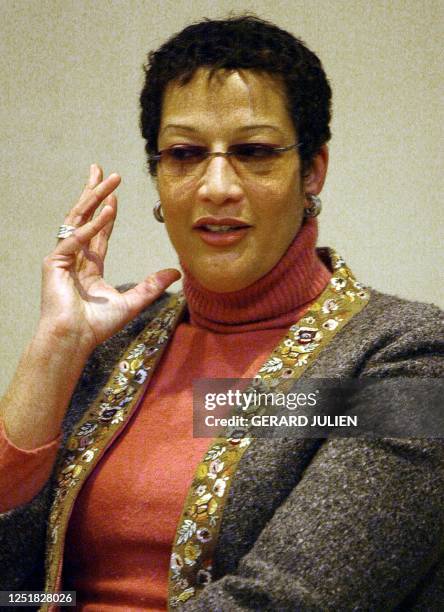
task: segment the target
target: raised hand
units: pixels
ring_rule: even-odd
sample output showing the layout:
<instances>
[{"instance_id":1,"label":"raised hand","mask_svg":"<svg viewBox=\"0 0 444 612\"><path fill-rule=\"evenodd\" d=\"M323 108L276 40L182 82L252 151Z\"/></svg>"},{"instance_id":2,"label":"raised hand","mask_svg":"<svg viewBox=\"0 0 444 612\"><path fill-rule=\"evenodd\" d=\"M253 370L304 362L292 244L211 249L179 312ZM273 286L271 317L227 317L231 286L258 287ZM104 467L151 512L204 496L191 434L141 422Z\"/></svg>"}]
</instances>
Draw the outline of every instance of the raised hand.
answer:
<instances>
[{"instance_id":1,"label":"raised hand","mask_svg":"<svg viewBox=\"0 0 444 612\"><path fill-rule=\"evenodd\" d=\"M66 216L64 223L77 228L71 236L60 240L53 252L44 259L43 270L41 314L38 334L47 334L55 340L77 346L79 350L87 354L100 343L120 329L163 292L169 285L180 277L180 273L173 269L162 270L148 277L132 289L121 294L103 280L104 261L117 212L117 199L114 192L121 180L119 175L113 173L104 180L101 168L92 164L88 181L78 201ZM103 204L99 213L94 218L94 212Z\"/></svg>"},{"instance_id":2,"label":"raised hand","mask_svg":"<svg viewBox=\"0 0 444 612\"><path fill-rule=\"evenodd\" d=\"M119 330L142 309L158 297L168 285L179 278L180 274L176 269L163 270L148 277L133 289L121 294L103 280L104 261L117 210L117 201L114 192L122 179L115 173L104 180L100 167L93 164L88 182L79 200L66 217L64 223L77 228L70 237L60 240L52 253L45 258L43 268L41 315L37 330L23 353L12 381L0 403L0 419L10 440L19 448L33 449L53 439L59 434L63 418L75 387L90 353L97 345ZM94 218L94 214L103 202L103 207Z\"/></svg>"}]
</instances>

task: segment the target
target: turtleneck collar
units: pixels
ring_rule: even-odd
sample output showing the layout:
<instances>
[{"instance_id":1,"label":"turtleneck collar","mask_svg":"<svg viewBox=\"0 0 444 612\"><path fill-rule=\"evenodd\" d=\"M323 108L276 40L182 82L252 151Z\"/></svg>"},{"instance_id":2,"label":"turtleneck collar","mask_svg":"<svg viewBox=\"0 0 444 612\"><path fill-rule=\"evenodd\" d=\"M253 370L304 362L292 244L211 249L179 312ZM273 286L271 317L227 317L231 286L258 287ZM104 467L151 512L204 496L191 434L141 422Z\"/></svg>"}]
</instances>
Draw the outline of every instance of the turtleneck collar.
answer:
<instances>
[{"instance_id":1,"label":"turtleneck collar","mask_svg":"<svg viewBox=\"0 0 444 612\"><path fill-rule=\"evenodd\" d=\"M276 265L265 275L249 286L238 291L224 293L209 291L200 284L181 263L184 273L184 290L190 315L190 321L192 325L221 333L228 333L268 329L289 326L303 314L314 299L320 294L331 277L331 273L316 253L316 243L318 232L317 219L307 218L304 222L288 249Z\"/></svg>"}]
</instances>

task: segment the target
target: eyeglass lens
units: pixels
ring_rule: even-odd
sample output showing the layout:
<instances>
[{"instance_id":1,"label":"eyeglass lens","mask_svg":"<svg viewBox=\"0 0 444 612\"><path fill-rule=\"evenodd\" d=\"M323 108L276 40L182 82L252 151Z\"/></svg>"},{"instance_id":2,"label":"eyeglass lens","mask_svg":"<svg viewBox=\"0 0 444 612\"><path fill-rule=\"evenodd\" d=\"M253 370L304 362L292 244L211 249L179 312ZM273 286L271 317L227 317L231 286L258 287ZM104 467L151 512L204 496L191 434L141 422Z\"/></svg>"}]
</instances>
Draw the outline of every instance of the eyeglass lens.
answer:
<instances>
[{"instance_id":1,"label":"eyeglass lens","mask_svg":"<svg viewBox=\"0 0 444 612\"><path fill-rule=\"evenodd\" d=\"M219 152L215 153L210 153L206 147L192 145L172 147L168 149L162 150L160 159L162 170L165 174L177 176L190 175L195 175L203 172L207 160L214 156L222 156L227 157L238 172L262 173L271 171L275 164L281 153L277 151L275 146L265 144L247 143L240 143L242 144L231 145L226 153Z\"/></svg>"}]
</instances>

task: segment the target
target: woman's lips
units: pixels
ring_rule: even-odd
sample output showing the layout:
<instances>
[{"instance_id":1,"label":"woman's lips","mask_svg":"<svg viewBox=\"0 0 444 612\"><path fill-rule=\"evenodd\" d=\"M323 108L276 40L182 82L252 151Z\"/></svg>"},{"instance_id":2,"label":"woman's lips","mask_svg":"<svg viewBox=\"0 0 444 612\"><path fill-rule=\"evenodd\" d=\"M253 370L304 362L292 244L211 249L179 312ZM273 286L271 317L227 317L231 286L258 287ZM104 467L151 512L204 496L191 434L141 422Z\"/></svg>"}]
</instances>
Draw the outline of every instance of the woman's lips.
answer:
<instances>
[{"instance_id":1,"label":"woman's lips","mask_svg":"<svg viewBox=\"0 0 444 612\"><path fill-rule=\"evenodd\" d=\"M230 246L237 243L243 239L248 231L252 226L248 224L245 220L234 217L224 217L202 216L193 223L193 230L197 232L202 241L209 245L221 247L226 246Z\"/></svg>"},{"instance_id":2,"label":"woman's lips","mask_svg":"<svg viewBox=\"0 0 444 612\"><path fill-rule=\"evenodd\" d=\"M219 232L212 231L199 227L194 228L204 243L214 246L228 246L236 243L243 239L248 231L252 227L248 226L243 226L238 228Z\"/></svg>"}]
</instances>

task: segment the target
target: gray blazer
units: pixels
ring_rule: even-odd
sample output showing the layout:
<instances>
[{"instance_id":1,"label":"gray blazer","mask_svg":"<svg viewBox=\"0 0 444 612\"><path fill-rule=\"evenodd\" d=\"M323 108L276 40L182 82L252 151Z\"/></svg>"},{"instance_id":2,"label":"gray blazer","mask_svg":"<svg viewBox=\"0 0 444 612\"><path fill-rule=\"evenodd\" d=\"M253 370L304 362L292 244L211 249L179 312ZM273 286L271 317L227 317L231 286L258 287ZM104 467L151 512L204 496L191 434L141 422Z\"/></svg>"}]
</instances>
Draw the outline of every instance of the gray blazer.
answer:
<instances>
[{"instance_id":1,"label":"gray blazer","mask_svg":"<svg viewBox=\"0 0 444 612\"><path fill-rule=\"evenodd\" d=\"M355 438L311 439L280 438L255 440L244 455L230 489L215 555L215 579L197 598L183 605L184 611L217 612L255 610L284 611L346 611L377 610L436 611L444 609L444 440L440 438L385 438L372 440ZM371 376L440 378L443 374L444 335L441 311L436 306L407 301L372 290L369 305L352 319L340 334L329 344L303 376L334 378ZM53 475L44 488L30 503L0 515L0 590L43 589L46 522L56 483ZM75 423L104 384L118 356L164 304L164 297L93 352L74 394L63 425L64 442ZM379 410L382 399L376 394L368 399L368 412ZM415 416L415 405L403 396L403 405ZM384 402L396 402L397 397L384 397Z\"/></svg>"}]
</instances>

